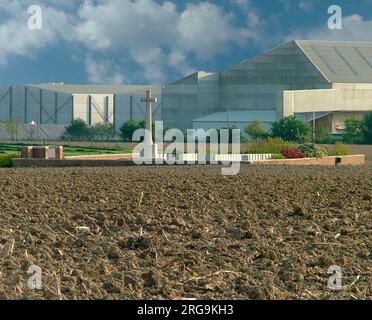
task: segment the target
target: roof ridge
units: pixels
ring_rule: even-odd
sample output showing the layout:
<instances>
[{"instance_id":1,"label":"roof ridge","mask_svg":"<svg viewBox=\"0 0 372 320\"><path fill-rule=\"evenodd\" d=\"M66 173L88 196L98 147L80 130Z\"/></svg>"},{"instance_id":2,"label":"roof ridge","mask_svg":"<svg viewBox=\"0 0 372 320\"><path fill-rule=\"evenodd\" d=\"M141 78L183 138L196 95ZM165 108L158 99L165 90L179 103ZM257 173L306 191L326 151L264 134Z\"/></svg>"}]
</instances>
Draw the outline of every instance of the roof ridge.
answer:
<instances>
[{"instance_id":1,"label":"roof ridge","mask_svg":"<svg viewBox=\"0 0 372 320\"><path fill-rule=\"evenodd\" d=\"M319 39L321 40L313 39L296 39L295 42L315 42L332 43L347 43L345 44L353 43L372 44L372 41L350 40L325 40Z\"/></svg>"},{"instance_id":2,"label":"roof ridge","mask_svg":"<svg viewBox=\"0 0 372 320\"><path fill-rule=\"evenodd\" d=\"M307 58L310 62L320 73L329 83L333 83L330 80L321 69L313 60L308 54L304 48L303 48L299 42L299 40L295 40L294 42Z\"/></svg>"}]
</instances>

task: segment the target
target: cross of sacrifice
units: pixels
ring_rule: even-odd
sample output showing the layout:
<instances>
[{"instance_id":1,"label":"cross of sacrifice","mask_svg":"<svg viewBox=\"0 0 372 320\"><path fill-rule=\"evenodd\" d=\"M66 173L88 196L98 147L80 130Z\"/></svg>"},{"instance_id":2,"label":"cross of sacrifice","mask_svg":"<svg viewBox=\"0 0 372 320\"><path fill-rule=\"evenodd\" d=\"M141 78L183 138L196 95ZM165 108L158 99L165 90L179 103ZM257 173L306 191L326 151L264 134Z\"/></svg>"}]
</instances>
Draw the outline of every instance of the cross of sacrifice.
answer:
<instances>
[{"instance_id":1,"label":"cross of sacrifice","mask_svg":"<svg viewBox=\"0 0 372 320\"><path fill-rule=\"evenodd\" d=\"M143 103L146 103L146 124L147 136L146 140L149 145L152 145L153 143L152 130L152 104L157 102L157 98L154 97L153 99L151 90L147 90L146 93L146 98L141 99L142 104Z\"/></svg>"}]
</instances>

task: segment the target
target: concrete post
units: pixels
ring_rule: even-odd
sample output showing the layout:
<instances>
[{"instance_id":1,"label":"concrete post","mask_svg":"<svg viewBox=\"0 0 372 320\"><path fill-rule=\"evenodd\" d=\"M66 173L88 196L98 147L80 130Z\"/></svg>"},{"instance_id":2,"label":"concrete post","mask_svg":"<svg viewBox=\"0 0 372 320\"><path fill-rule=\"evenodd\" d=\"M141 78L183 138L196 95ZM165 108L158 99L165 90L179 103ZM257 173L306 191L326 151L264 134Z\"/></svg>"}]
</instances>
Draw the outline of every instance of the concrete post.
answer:
<instances>
[{"instance_id":1,"label":"concrete post","mask_svg":"<svg viewBox=\"0 0 372 320\"><path fill-rule=\"evenodd\" d=\"M146 134L145 141L146 147L144 151L144 153L145 157L149 157L153 159L157 156L158 152L157 145L153 143L152 126L152 103L156 102L157 100L156 98L152 98L152 95L151 90L147 90L146 93L146 97L145 99L141 99L141 102L145 102L146 104Z\"/></svg>"},{"instance_id":2,"label":"concrete post","mask_svg":"<svg viewBox=\"0 0 372 320\"><path fill-rule=\"evenodd\" d=\"M146 139L147 144L151 145L153 144L152 129L152 103L156 102L157 100L156 98L152 98L152 95L151 90L147 90L146 93L146 97L145 99L141 99L141 102L145 102L146 104L146 128L148 132L147 134L148 136Z\"/></svg>"},{"instance_id":3,"label":"concrete post","mask_svg":"<svg viewBox=\"0 0 372 320\"><path fill-rule=\"evenodd\" d=\"M147 90L146 95L146 128L148 132L148 144L152 145L153 144L152 129L152 94L150 90Z\"/></svg>"}]
</instances>

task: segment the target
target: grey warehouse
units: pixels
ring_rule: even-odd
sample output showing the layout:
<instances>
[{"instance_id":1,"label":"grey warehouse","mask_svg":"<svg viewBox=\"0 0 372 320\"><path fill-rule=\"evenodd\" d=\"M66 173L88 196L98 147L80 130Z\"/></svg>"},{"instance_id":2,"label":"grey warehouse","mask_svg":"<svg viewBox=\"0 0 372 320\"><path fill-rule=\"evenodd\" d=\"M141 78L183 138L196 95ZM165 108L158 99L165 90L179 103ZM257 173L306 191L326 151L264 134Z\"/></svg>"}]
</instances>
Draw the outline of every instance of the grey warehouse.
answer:
<instances>
[{"instance_id":1,"label":"grey warehouse","mask_svg":"<svg viewBox=\"0 0 372 320\"><path fill-rule=\"evenodd\" d=\"M314 121L324 124L331 134L343 134L345 119L352 117L361 118L365 112L372 110L372 42L343 42L304 40L295 40L274 48L223 71L215 73L198 71L175 82L163 85L140 86L80 85L69 85L61 83L43 84L25 84L7 87L0 87L0 122L15 118L19 125L21 137L27 135L27 129L30 123L37 123L42 139L58 139L63 133L64 129L74 119L81 118L91 126L98 123L112 123L117 130L128 120L145 120L145 107L141 101L148 89L159 99L153 110L155 120L163 120L165 126L184 130L189 129L205 129L225 127L228 118L229 123L243 130L246 124L255 120L261 120L268 129L273 122L287 116L292 115L309 122ZM0 125L0 139L9 138L4 128Z\"/></svg>"}]
</instances>

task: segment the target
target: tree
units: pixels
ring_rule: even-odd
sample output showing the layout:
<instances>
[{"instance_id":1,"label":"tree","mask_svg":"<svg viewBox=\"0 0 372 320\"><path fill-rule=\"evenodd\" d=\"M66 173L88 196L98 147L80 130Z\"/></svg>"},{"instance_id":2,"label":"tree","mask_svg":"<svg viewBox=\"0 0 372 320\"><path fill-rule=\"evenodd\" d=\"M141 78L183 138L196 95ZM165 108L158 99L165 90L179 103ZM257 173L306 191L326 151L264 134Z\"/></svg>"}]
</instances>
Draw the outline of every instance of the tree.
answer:
<instances>
[{"instance_id":1,"label":"tree","mask_svg":"<svg viewBox=\"0 0 372 320\"><path fill-rule=\"evenodd\" d=\"M343 135L344 141L347 143L352 143L352 144L356 143L360 143L363 141L364 131L364 121L356 118L345 119L345 129Z\"/></svg>"},{"instance_id":2,"label":"tree","mask_svg":"<svg viewBox=\"0 0 372 320\"><path fill-rule=\"evenodd\" d=\"M254 140L256 140L266 138L269 136L268 132L264 127L262 122L257 120L255 120L252 122L247 124L247 125L245 128L245 133L249 134Z\"/></svg>"},{"instance_id":3,"label":"tree","mask_svg":"<svg viewBox=\"0 0 372 320\"><path fill-rule=\"evenodd\" d=\"M311 131L310 125L307 123L298 119L294 116L289 116L278 121L273 124L272 129L273 136L276 137L281 138L286 141L301 142L299 143L305 142L309 139L309 135Z\"/></svg>"},{"instance_id":4,"label":"tree","mask_svg":"<svg viewBox=\"0 0 372 320\"><path fill-rule=\"evenodd\" d=\"M315 128L315 143L320 143L318 144L326 143L331 140L330 135L325 125L321 124L317 124Z\"/></svg>"},{"instance_id":5,"label":"tree","mask_svg":"<svg viewBox=\"0 0 372 320\"><path fill-rule=\"evenodd\" d=\"M72 138L73 139L86 139L90 136L91 132L85 121L81 119L74 119L68 127L66 127L65 131L65 135Z\"/></svg>"},{"instance_id":6,"label":"tree","mask_svg":"<svg viewBox=\"0 0 372 320\"><path fill-rule=\"evenodd\" d=\"M102 140L107 140L112 139L116 136L116 132L114 129L112 124L108 123L99 123L92 127L91 129L91 133L93 136L97 136Z\"/></svg>"},{"instance_id":7,"label":"tree","mask_svg":"<svg viewBox=\"0 0 372 320\"><path fill-rule=\"evenodd\" d=\"M126 142L132 142L132 138L134 133L137 129L146 128L146 123L144 120L140 121L132 120L128 120L130 121L125 122L121 128L120 127L121 135L122 139Z\"/></svg>"},{"instance_id":8,"label":"tree","mask_svg":"<svg viewBox=\"0 0 372 320\"><path fill-rule=\"evenodd\" d=\"M365 113L362 123L363 123L363 130L364 142L368 144L372 144L372 111L368 111L370 112Z\"/></svg>"},{"instance_id":9,"label":"tree","mask_svg":"<svg viewBox=\"0 0 372 320\"><path fill-rule=\"evenodd\" d=\"M5 127L7 133L12 139L12 141L16 140L13 138L15 137L17 141L18 129L18 123L16 118L14 117L12 117L12 118L6 121L1 121L0 124L3 124Z\"/></svg>"}]
</instances>

